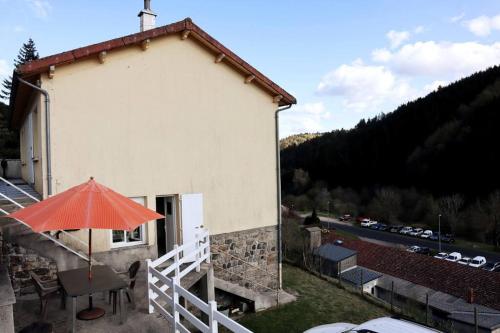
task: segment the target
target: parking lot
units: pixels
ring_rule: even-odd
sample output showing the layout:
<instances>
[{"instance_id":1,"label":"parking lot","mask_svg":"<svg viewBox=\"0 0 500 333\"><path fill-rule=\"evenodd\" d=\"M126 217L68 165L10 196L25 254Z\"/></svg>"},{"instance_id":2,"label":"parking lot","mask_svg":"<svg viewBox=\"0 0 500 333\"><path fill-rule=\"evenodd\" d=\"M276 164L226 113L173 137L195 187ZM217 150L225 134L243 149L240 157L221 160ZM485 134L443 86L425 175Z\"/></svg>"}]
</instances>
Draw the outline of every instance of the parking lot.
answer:
<instances>
[{"instance_id":1,"label":"parking lot","mask_svg":"<svg viewBox=\"0 0 500 333\"><path fill-rule=\"evenodd\" d=\"M336 219L324 217L320 217L322 224L325 228L333 228L354 234L358 236L396 245L401 245L405 247L414 246L427 247L435 251L439 251L439 242L417 237L413 237L396 233L392 233L385 231L373 230L369 228L363 228L357 225L353 225L345 222L340 222ZM471 248L463 248L449 243L441 242L441 251L449 253L454 252L459 252L464 256L470 257L483 256L489 261L498 262L500 261L500 253L490 252L480 250Z\"/></svg>"}]
</instances>

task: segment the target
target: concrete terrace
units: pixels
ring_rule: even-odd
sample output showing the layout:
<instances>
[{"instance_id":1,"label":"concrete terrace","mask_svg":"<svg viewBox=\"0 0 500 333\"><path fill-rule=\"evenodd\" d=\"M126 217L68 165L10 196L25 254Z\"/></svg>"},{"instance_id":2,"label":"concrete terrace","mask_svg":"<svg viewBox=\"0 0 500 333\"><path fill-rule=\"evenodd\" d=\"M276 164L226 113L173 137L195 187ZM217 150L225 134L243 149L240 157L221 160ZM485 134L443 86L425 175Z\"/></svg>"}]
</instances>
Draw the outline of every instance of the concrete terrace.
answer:
<instances>
[{"instance_id":1,"label":"concrete terrace","mask_svg":"<svg viewBox=\"0 0 500 333\"><path fill-rule=\"evenodd\" d=\"M93 321L76 320L76 331L80 333L142 332L147 333L163 332L167 333L171 332L169 322L157 313L148 314L146 279L145 271L140 271L138 274L137 284L135 289L136 303L136 310L132 309L131 304L126 301L127 307L127 321L121 326L119 322L119 309L117 309L117 314L113 316L112 309L112 305L108 303L106 294L106 300L103 299L102 294L94 295L94 302L95 306L105 309L106 313L103 317ZM37 294L29 294L29 295L18 297L14 309L15 332L31 323L39 320L39 300ZM54 333L58 333L67 332L70 324L70 314L71 308L69 300L66 310L60 309L60 297L57 295L50 299L48 305L46 322L51 322L54 326ZM86 307L88 303L88 297L78 297L77 310L78 311Z\"/></svg>"}]
</instances>

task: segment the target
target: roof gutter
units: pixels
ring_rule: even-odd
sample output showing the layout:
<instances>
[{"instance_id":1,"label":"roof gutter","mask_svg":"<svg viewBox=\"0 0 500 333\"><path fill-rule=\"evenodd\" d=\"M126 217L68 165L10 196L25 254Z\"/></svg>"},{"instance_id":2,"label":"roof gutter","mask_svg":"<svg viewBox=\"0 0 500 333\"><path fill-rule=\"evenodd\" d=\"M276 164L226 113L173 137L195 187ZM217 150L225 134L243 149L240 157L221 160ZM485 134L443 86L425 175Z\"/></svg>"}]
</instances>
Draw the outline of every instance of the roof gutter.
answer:
<instances>
[{"instance_id":1,"label":"roof gutter","mask_svg":"<svg viewBox=\"0 0 500 333\"><path fill-rule=\"evenodd\" d=\"M38 91L45 96L45 118L46 124L45 128L46 140L46 146L47 176L47 194L49 197L52 193L52 183L51 160L51 150L50 127L50 99L48 91L45 90L17 76L17 80L22 83Z\"/></svg>"},{"instance_id":2,"label":"roof gutter","mask_svg":"<svg viewBox=\"0 0 500 333\"><path fill-rule=\"evenodd\" d=\"M286 110L291 108L293 104L289 104L289 105L279 108L275 112L275 131L276 156L277 194L278 230L278 282L278 289L281 290L282 288L282 230L282 219L281 196L281 175L280 152L279 129L279 113ZM279 292L278 294L278 304L279 302Z\"/></svg>"}]
</instances>

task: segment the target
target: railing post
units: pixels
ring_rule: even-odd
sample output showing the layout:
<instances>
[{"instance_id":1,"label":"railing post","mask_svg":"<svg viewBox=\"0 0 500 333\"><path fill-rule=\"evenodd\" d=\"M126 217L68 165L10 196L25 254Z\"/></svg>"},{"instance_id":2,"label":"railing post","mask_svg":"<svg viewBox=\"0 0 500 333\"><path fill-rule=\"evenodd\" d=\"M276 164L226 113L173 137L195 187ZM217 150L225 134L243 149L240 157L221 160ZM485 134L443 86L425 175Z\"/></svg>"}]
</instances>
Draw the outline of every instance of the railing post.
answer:
<instances>
[{"instance_id":1,"label":"railing post","mask_svg":"<svg viewBox=\"0 0 500 333\"><path fill-rule=\"evenodd\" d=\"M207 250L207 257L206 262L208 265L211 261L211 257L210 240L208 230L206 230L205 233L205 243L208 244L208 245L205 250L206 252Z\"/></svg>"},{"instance_id":2,"label":"railing post","mask_svg":"<svg viewBox=\"0 0 500 333\"><path fill-rule=\"evenodd\" d=\"M174 321L173 330L175 333L179 332L178 327L179 322L180 324L180 318L179 313L177 308L179 304L179 295L177 289L178 276L175 277L173 277L172 282L172 287L171 285L172 291L172 305L173 317Z\"/></svg>"},{"instance_id":3,"label":"railing post","mask_svg":"<svg viewBox=\"0 0 500 333\"><path fill-rule=\"evenodd\" d=\"M147 278L148 298L148 308L149 314L152 314L154 311L151 301L153 297L153 292L150 286L150 285L152 282L152 275L150 272L150 268L152 267L151 260L152 259L146 259L147 267Z\"/></svg>"},{"instance_id":4,"label":"railing post","mask_svg":"<svg viewBox=\"0 0 500 333\"><path fill-rule=\"evenodd\" d=\"M209 319L209 325L210 333L218 333L218 324L216 320L214 318L214 314L216 310L217 312L217 303L214 301L209 301L208 303L209 307L209 311L208 315Z\"/></svg>"},{"instance_id":5,"label":"railing post","mask_svg":"<svg viewBox=\"0 0 500 333\"><path fill-rule=\"evenodd\" d=\"M198 265L196 267L196 272L200 272L201 266L200 268L201 259L200 246L200 242L201 238L199 233L196 233L195 236L195 261L196 261Z\"/></svg>"}]
</instances>

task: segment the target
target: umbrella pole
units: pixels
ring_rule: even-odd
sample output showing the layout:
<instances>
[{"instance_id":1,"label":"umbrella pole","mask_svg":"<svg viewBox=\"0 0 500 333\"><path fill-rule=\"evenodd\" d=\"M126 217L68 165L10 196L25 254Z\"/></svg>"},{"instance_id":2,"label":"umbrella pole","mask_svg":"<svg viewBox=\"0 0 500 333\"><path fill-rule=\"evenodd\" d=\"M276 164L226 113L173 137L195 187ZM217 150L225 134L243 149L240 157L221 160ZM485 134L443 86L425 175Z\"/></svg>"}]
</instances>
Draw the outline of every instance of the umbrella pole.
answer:
<instances>
[{"instance_id":1,"label":"umbrella pole","mask_svg":"<svg viewBox=\"0 0 500 333\"><path fill-rule=\"evenodd\" d=\"M89 257L88 265L89 269L88 274L88 276L89 282L92 278L92 274L91 270L92 266L92 261L91 257L92 249L92 230L93 229L89 228L88 244L89 252L88 259ZM92 294L89 294L89 309L90 311L93 307L92 300Z\"/></svg>"},{"instance_id":2,"label":"umbrella pole","mask_svg":"<svg viewBox=\"0 0 500 333\"><path fill-rule=\"evenodd\" d=\"M83 310L78 313L77 317L81 320L91 320L96 319L102 317L106 312L102 309L97 307L93 308L93 300L91 292L89 295L89 304L88 308ZM89 228L89 242L88 246L89 250L88 259L88 280L90 285L92 278L92 260L91 256L92 252L92 230L93 229Z\"/></svg>"}]
</instances>

